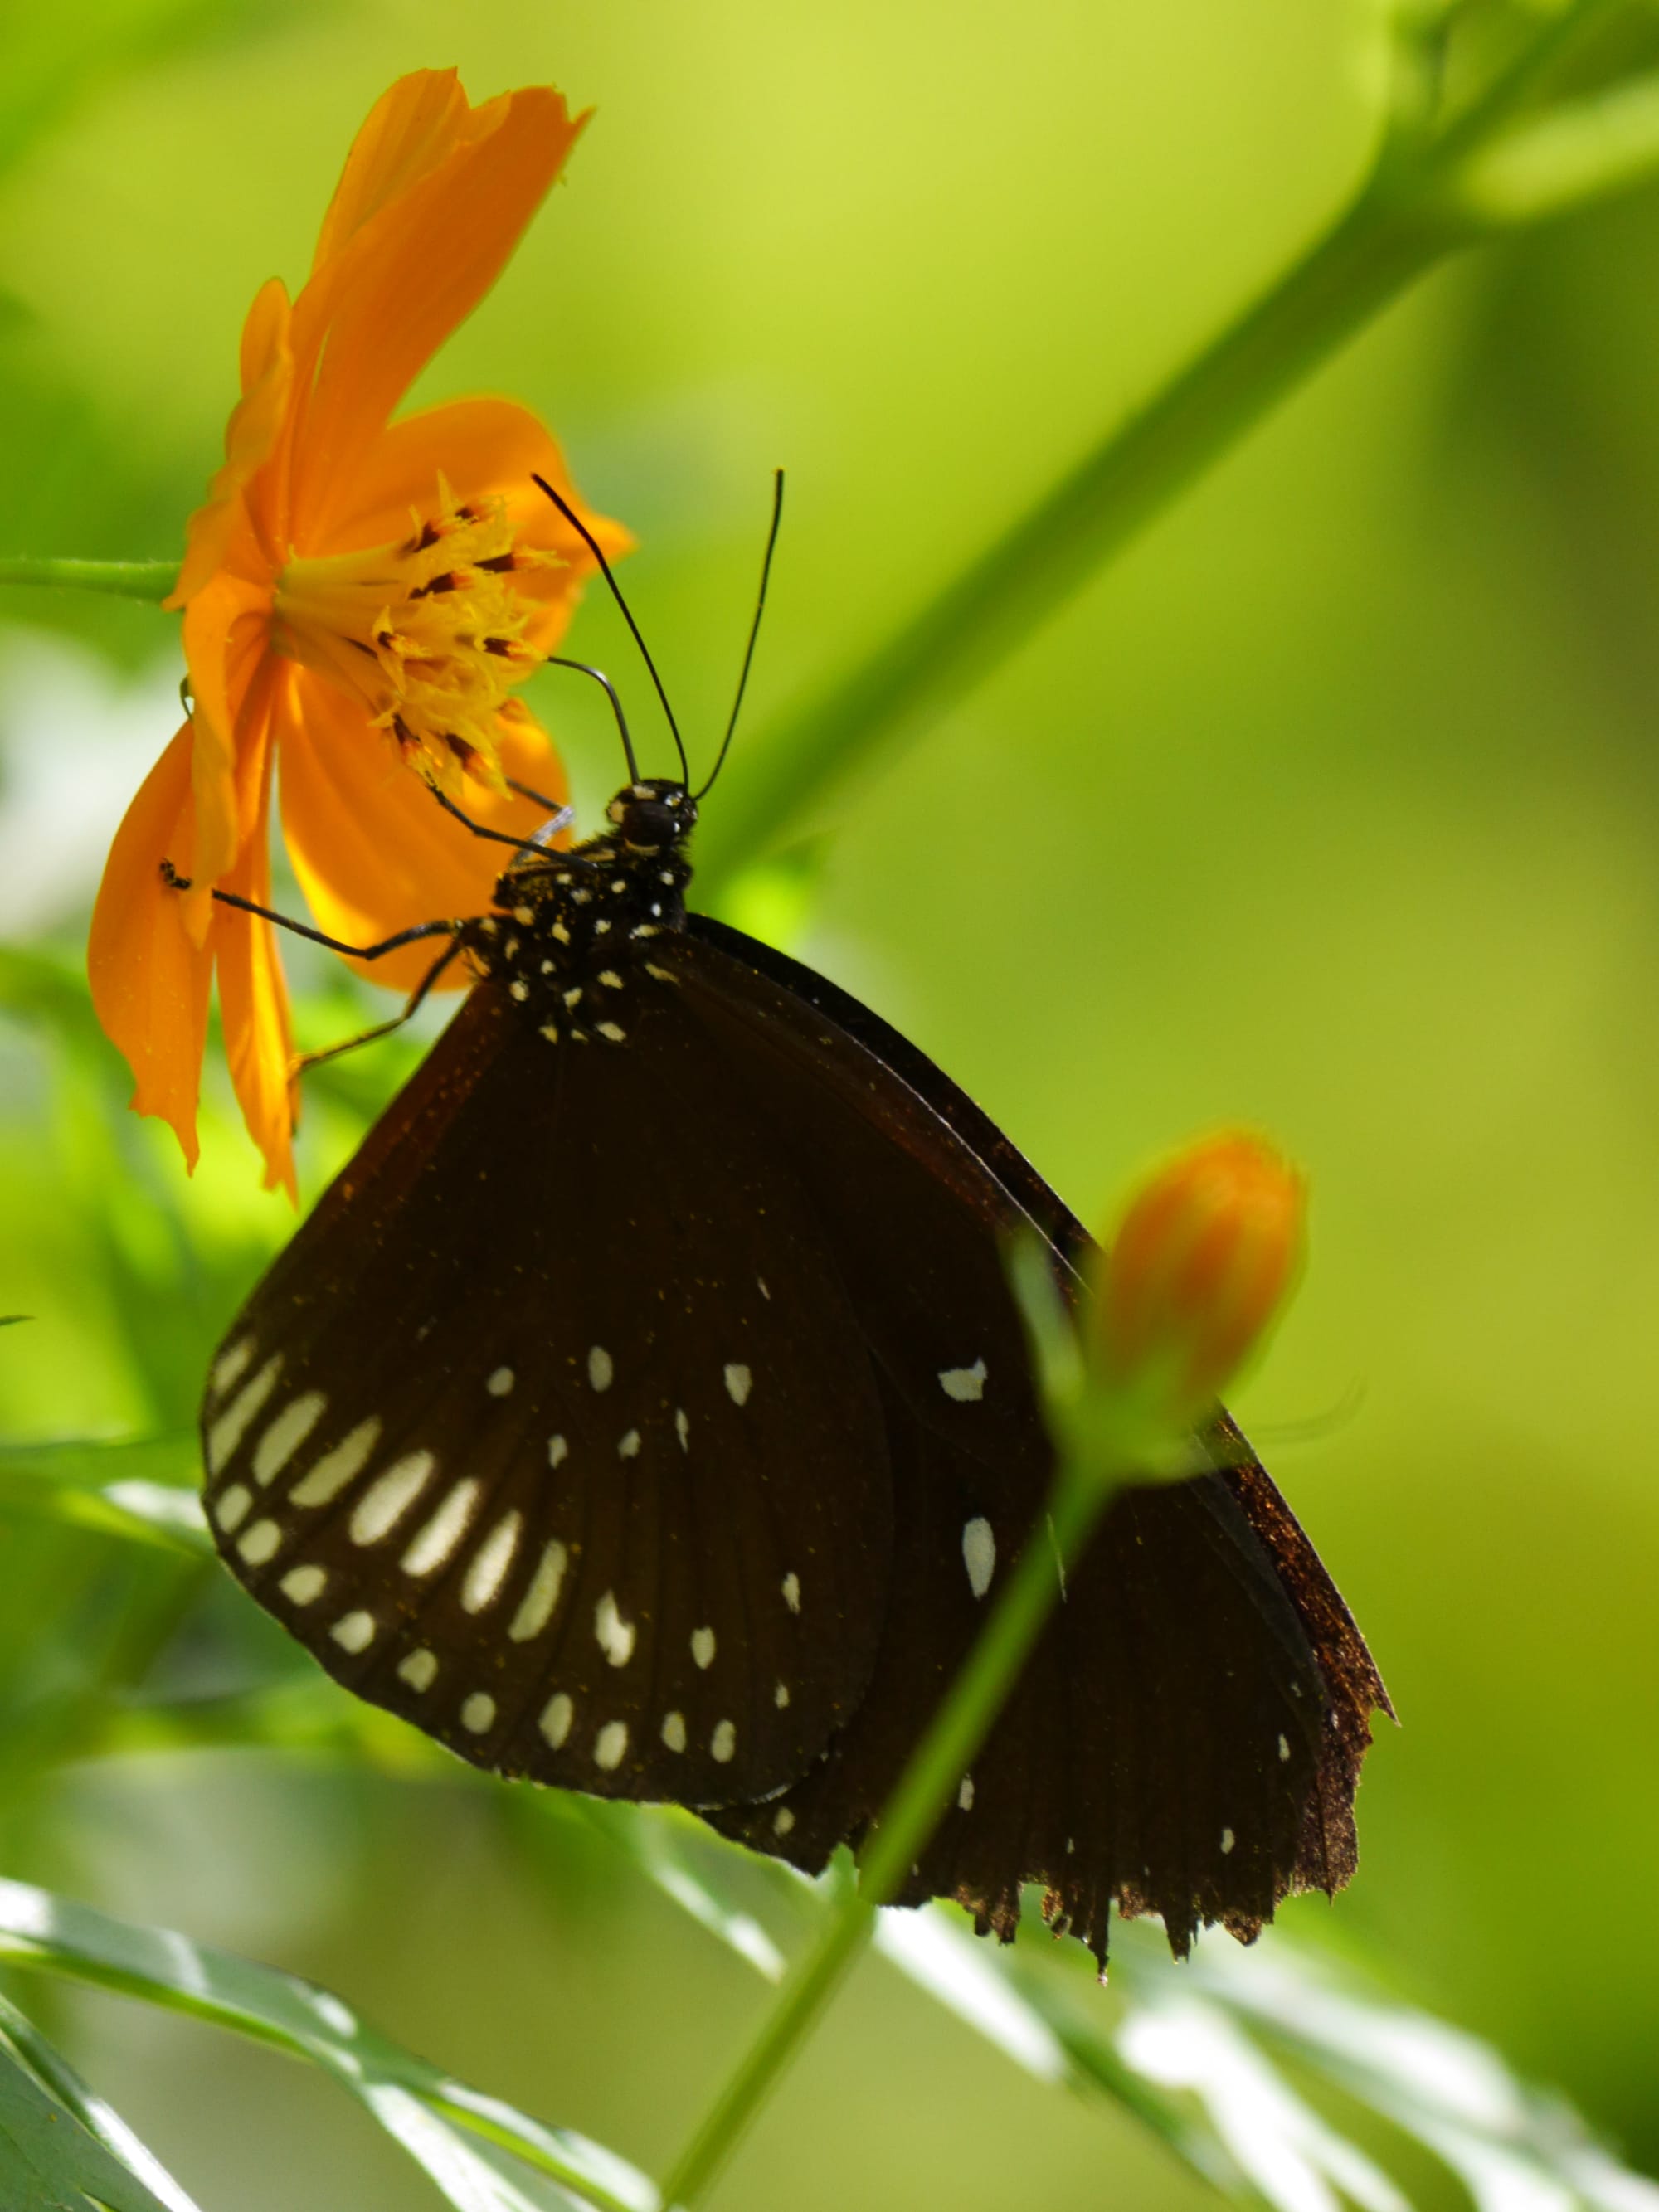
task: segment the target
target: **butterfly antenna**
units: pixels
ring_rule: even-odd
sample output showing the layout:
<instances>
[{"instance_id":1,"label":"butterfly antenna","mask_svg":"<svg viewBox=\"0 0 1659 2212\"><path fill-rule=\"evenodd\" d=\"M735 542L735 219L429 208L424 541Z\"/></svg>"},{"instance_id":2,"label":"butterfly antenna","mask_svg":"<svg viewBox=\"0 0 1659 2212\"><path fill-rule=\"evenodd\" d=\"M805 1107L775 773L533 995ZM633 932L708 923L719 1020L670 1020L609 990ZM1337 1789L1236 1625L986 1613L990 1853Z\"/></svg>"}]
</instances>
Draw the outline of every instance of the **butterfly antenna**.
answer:
<instances>
[{"instance_id":1,"label":"butterfly antenna","mask_svg":"<svg viewBox=\"0 0 1659 2212\"><path fill-rule=\"evenodd\" d=\"M669 725L681 766L683 781L690 787L689 763L680 732L659 672L602 550L587 526L559 493L544 478L532 471L532 479L579 535L593 556L611 593L626 622L650 675Z\"/></svg>"},{"instance_id":2,"label":"butterfly antenna","mask_svg":"<svg viewBox=\"0 0 1659 2212\"><path fill-rule=\"evenodd\" d=\"M781 526L785 474L781 467L775 471L772 514L755 608L747 639L736 692L725 733L713 769L703 786L694 796L699 802L712 787L722 768L734 733L746 689L765 604L771 566Z\"/></svg>"},{"instance_id":3,"label":"butterfly antenna","mask_svg":"<svg viewBox=\"0 0 1659 2212\"><path fill-rule=\"evenodd\" d=\"M556 665L585 673L601 685L608 696L617 726L630 779L634 782L639 781L639 773L629 732L621 702L609 678L599 670L591 665L557 656L548 656L546 665Z\"/></svg>"}]
</instances>

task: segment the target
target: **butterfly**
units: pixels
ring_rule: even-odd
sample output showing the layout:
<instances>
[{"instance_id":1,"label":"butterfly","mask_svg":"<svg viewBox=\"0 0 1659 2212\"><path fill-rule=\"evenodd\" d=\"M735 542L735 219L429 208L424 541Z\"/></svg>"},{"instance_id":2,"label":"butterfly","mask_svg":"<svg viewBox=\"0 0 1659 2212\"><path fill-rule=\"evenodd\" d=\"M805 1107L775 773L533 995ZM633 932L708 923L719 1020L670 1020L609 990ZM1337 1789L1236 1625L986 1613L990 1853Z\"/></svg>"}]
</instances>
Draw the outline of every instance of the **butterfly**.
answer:
<instances>
[{"instance_id":1,"label":"butterfly","mask_svg":"<svg viewBox=\"0 0 1659 2212\"><path fill-rule=\"evenodd\" d=\"M1037 1237L1067 1295L1079 1294L1086 1232L995 1125L912 1043L826 978L685 903L697 802L685 781L629 775L600 833L567 852L534 842L513 855L487 915L429 927L477 978L459 1013L252 1294L213 1360L202 1417L208 1520L229 1570L337 1680L489 1771L614 1798L677 1802L741 1843L815 1873L877 1816L1023 1545L1041 1540L1053 1456L1003 1256L1011 1235ZM1122 1492L1066 1583L1042 1638L896 1901L958 1898L982 1930L1012 1936L1024 1883L1105 1963L1109 1914L1159 1913L1178 1955L1207 1922L1249 1939L1291 1889L1340 1887L1355 1867L1353 1791L1384 1687L1343 1601L1272 1481L1218 1410L1185 1481Z\"/></svg>"}]
</instances>

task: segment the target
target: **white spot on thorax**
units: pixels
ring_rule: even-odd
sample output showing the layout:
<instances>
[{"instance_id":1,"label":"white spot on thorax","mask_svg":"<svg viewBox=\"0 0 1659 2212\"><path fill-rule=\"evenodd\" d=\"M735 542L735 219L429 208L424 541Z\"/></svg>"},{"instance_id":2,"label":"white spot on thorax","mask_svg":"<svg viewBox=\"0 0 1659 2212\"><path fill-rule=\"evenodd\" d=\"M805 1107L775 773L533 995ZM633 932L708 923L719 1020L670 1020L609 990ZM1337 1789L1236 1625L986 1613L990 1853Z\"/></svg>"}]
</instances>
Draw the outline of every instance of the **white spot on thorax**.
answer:
<instances>
[{"instance_id":1,"label":"white spot on thorax","mask_svg":"<svg viewBox=\"0 0 1659 2212\"><path fill-rule=\"evenodd\" d=\"M621 1763L626 1753L629 1737L628 1723L621 1720L614 1720L604 1724L595 1740L593 1756L595 1764L604 1771L614 1771Z\"/></svg>"},{"instance_id":2,"label":"white spot on thorax","mask_svg":"<svg viewBox=\"0 0 1659 2212\"><path fill-rule=\"evenodd\" d=\"M532 925L534 919L533 909L528 906L519 906L513 909L513 919L522 927L528 927Z\"/></svg>"},{"instance_id":3,"label":"white spot on thorax","mask_svg":"<svg viewBox=\"0 0 1659 2212\"><path fill-rule=\"evenodd\" d=\"M237 1541L236 1549L244 1560L252 1566L264 1565L274 1557L282 1542L283 1532L277 1522L270 1519L261 1519L251 1525Z\"/></svg>"},{"instance_id":4,"label":"white spot on thorax","mask_svg":"<svg viewBox=\"0 0 1659 2212\"><path fill-rule=\"evenodd\" d=\"M591 1387L597 1392L603 1392L611 1387L614 1374L614 1364L611 1354L604 1346L596 1345L590 1349L587 1357L587 1373Z\"/></svg>"},{"instance_id":5,"label":"white spot on thorax","mask_svg":"<svg viewBox=\"0 0 1659 2212\"><path fill-rule=\"evenodd\" d=\"M801 1609L801 1593L799 1579L797 1574L792 1571L784 1577L781 1585L781 1593L787 1606L792 1613L799 1614Z\"/></svg>"},{"instance_id":6,"label":"white spot on thorax","mask_svg":"<svg viewBox=\"0 0 1659 2212\"><path fill-rule=\"evenodd\" d=\"M510 1639L518 1642L530 1641L544 1629L554 1613L568 1559L565 1546L556 1540L548 1543L507 1632Z\"/></svg>"},{"instance_id":7,"label":"white spot on thorax","mask_svg":"<svg viewBox=\"0 0 1659 2212\"><path fill-rule=\"evenodd\" d=\"M435 1655L428 1649L422 1648L412 1651L400 1662L396 1670L398 1677L418 1694L430 1687L439 1671L439 1663Z\"/></svg>"},{"instance_id":8,"label":"white spot on thorax","mask_svg":"<svg viewBox=\"0 0 1659 2212\"><path fill-rule=\"evenodd\" d=\"M360 1654L368 1647L376 1632L376 1624L372 1614L363 1609L356 1609L348 1613L334 1624L330 1632L333 1639L349 1653Z\"/></svg>"},{"instance_id":9,"label":"white spot on thorax","mask_svg":"<svg viewBox=\"0 0 1659 2212\"><path fill-rule=\"evenodd\" d=\"M598 981L609 988L619 989L623 988L623 978L615 971L608 969L599 972Z\"/></svg>"},{"instance_id":10,"label":"white spot on thorax","mask_svg":"<svg viewBox=\"0 0 1659 2212\"><path fill-rule=\"evenodd\" d=\"M574 1705L569 1694L561 1692L554 1694L544 1710L538 1723L540 1731L551 1748L557 1750L562 1747L568 1736L574 1718Z\"/></svg>"},{"instance_id":11,"label":"white spot on thorax","mask_svg":"<svg viewBox=\"0 0 1659 2212\"><path fill-rule=\"evenodd\" d=\"M779 1680L775 1686L774 1700L775 1707L781 1710L787 1708L790 1704L790 1692L787 1686L782 1680Z\"/></svg>"},{"instance_id":12,"label":"white spot on thorax","mask_svg":"<svg viewBox=\"0 0 1659 2212\"><path fill-rule=\"evenodd\" d=\"M638 1455L641 1447L641 1433L636 1427L627 1431L619 1441L617 1448L619 1457L632 1458Z\"/></svg>"},{"instance_id":13,"label":"white spot on thorax","mask_svg":"<svg viewBox=\"0 0 1659 2212\"><path fill-rule=\"evenodd\" d=\"M620 1614L612 1592L607 1590L595 1607L595 1637L609 1663L616 1668L627 1665L634 1652L636 1638L635 1625Z\"/></svg>"},{"instance_id":14,"label":"white spot on thorax","mask_svg":"<svg viewBox=\"0 0 1659 2212\"><path fill-rule=\"evenodd\" d=\"M462 1581L460 1600L463 1608L470 1613L478 1614L496 1600L510 1570L518 1547L523 1516L516 1509L505 1515L489 1533L469 1563Z\"/></svg>"},{"instance_id":15,"label":"white spot on thorax","mask_svg":"<svg viewBox=\"0 0 1659 2212\"><path fill-rule=\"evenodd\" d=\"M975 1800L975 1786L971 1774L964 1774L960 1783L957 1797L958 1808L965 1812L971 1809Z\"/></svg>"},{"instance_id":16,"label":"white spot on thorax","mask_svg":"<svg viewBox=\"0 0 1659 2212\"><path fill-rule=\"evenodd\" d=\"M501 1397L509 1394L514 1387L515 1377L514 1370L510 1366L502 1365L495 1370L489 1377L486 1385L487 1392L493 1396Z\"/></svg>"},{"instance_id":17,"label":"white spot on thorax","mask_svg":"<svg viewBox=\"0 0 1659 2212\"><path fill-rule=\"evenodd\" d=\"M711 1755L717 1763L729 1763L734 1755L736 1746L736 1725L731 1719L722 1719L716 1725L711 1736L710 1746Z\"/></svg>"},{"instance_id":18,"label":"white spot on thorax","mask_svg":"<svg viewBox=\"0 0 1659 2212\"><path fill-rule=\"evenodd\" d=\"M227 1534L233 1533L245 1517L252 1502L251 1492L242 1484L233 1484L226 1489L211 1508L212 1516L219 1528Z\"/></svg>"},{"instance_id":19,"label":"white spot on thorax","mask_svg":"<svg viewBox=\"0 0 1659 2212\"><path fill-rule=\"evenodd\" d=\"M307 1606L321 1595L328 1579L325 1571L319 1565L309 1564L295 1567L282 1578L279 1587L283 1594L295 1606Z\"/></svg>"},{"instance_id":20,"label":"white spot on thorax","mask_svg":"<svg viewBox=\"0 0 1659 2212\"><path fill-rule=\"evenodd\" d=\"M750 1369L745 1364L732 1363L725 1365L724 1376L726 1388L733 1402L740 1407L745 1404L750 1393L752 1380Z\"/></svg>"},{"instance_id":21,"label":"white spot on thorax","mask_svg":"<svg viewBox=\"0 0 1659 2212\"><path fill-rule=\"evenodd\" d=\"M994 1534L988 1519L976 1516L963 1525L962 1541L963 1559L971 1590L975 1599L982 1599L990 1587L995 1568L996 1551Z\"/></svg>"},{"instance_id":22,"label":"white spot on thorax","mask_svg":"<svg viewBox=\"0 0 1659 2212\"><path fill-rule=\"evenodd\" d=\"M253 1454L252 1470L257 1483L267 1486L310 1435L325 1409L326 1400L323 1393L312 1390L294 1400L274 1419L259 1439Z\"/></svg>"},{"instance_id":23,"label":"white spot on thorax","mask_svg":"<svg viewBox=\"0 0 1659 2212\"><path fill-rule=\"evenodd\" d=\"M1235 1832L1231 1826L1226 1826L1222 1829L1220 1836L1220 1850L1223 1856L1231 1854L1234 1848L1236 1841Z\"/></svg>"},{"instance_id":24,"label":"white spot on thorax","mask_svg":"<svg viewBox=\"0 0 1659 2212\"><path fill-rule=\"evenodd\" d=\"M418 1449L402 1457L375 1480L356 1505L349 1524L351 1540L360 1546L369 1546L387 1535L416 1500L429 1479L435 1463L433 1453Z\"/></svg>"},{"instance_id":25,"label":"white spot on thorax","mask_svg":"<svg viewBox=\"0 0 1659 2212\"><path fill-rule=\"evenodd\" d=\"M684 1752L687 1742L687 1731L683 1714L678 1711L671 1711L665 1715L661 1726L661 1738L666 1747L677 1753Z\"/></svg>"},{"instance_id":26,"label":"white spot on thorax","mask_svg":"<svg viewBox=\"0 0 1659 2212\"><path fill-rule=\"evenodd\" d=\"M975 1402L982 1398L988 1371L983 1358L976 1360L972 1367L961 1367L940 1370L938 1380L947 1396L959 1402Z\"/></svg>"},{"instance_id":27,"label":"white spot on thorax","mask_svg":"<svg viewBox=\"0 0 1659 2212\"><path fill-rule=\"evenodd\" d=\"M463 1538L477 1503L481 1486L477 1478L465 1478L453 1487L404 1553L400 1563L404 1572L417 1577L428 1574L447 1560Z\"/></svg>"},{"instance_id":28,"label":"white spot on thorax","mask_svg":"<svg viewBox=\"0 0 1659 2212\"><path fill-rule=\"evenodd\" d=\"M559 1032L556 1024L550 1023L542 1026L539 1032L548 1042L556 1044L559 1040Z\"/></svg>"},{"instance_id":29,"label":"white spot on thorax","mask_svg":"<svg viewBox=\"0 0 1659 2212\"><path fill-rule=\"evenodd\" d=\"M509 993L516 1000L521 1003L528 1000L530 988L528 982L521 978L514 978L509 985Z\"/></svg>"},{"instance_id":30,"label":"white spot on thorax","mask_svg":"<svg viewBox=\"0 0 1659 2212\"><path fill-rule=\"evenodd\" d=\"M282 1354L273 1354L209 1428L204 1452L210 1474L218 1475L239 1447L246 1431L273 1391L283 1364Z\"/></svg>"},{"instance_id":31,"label":"white spot on thorax","mask_svg":"<svg viewBox=\"0 0 1659 2212\"><path fill-rule=\"evenodd\" d=\"M327 1504L354 1480L368 1462L380 1437L381 1424L378 1416L372 1416L356 1425L342 1441L319 1459L289 1493L289 1504L304 1509Z\"/></svg>"},{"instance_id":32,"label":"white spot on thorax","mask_svg":"<svg viewBox=\"0 0 1659 2212\"><path fill-rule=\"evenodd\" d=\"M683 1452L689 1452L690 1420L687 1413L682 1408L677 1410L675 1417L676 1432Z\"/></svg>"},{"instance_id":33,"label":"white spot on thorax","mask_svg":"<svg viewBox=\"0 0 1659 2212\"><path fill-rule=\"evenodd\" d=\"M488 1731L495 1721L496 1711L495 1700L490 1694L476 1691L468 1696L461 1708L460 1717L463 1725L471 1733L481 1735Z\"/></svg>"},{"instance_id":34,"label":"white spot on thorax","mask_svg":"<svg viewBox=\"0 0 1659 2212\"><path fill-rule=\"evenodd\" d=\"M625 1040L626 1032L623 1027L612 1021L605 1020L596 1024L598 1033L611 1042L619 1042Z\"/></svg>"},{"instance_id":35,"label":"white spot on thorax","mask_svg":"<svg viewBox=\"0 0 1659 2212\"><path fill-rule=\"evenodd\" d=\"M715 1656L716 1640L713 1627L704 1626L693 1631L690 1639L690 1649L696 1665L704 1671L711 1665Z\"/></svg>"},{"instance_id":36,"label":"white spot on thorax","mask_svg":"<svg viewBox=\"0 0 1659 2212\"><path fill-rule=\"evenodd\" d=\"M556 1434L550 1437L548 1446L548 1457L550 1467L557 1468L568 1455L568 1448L567 1440L562 1434Z\"/></svg>"}]
</instances>

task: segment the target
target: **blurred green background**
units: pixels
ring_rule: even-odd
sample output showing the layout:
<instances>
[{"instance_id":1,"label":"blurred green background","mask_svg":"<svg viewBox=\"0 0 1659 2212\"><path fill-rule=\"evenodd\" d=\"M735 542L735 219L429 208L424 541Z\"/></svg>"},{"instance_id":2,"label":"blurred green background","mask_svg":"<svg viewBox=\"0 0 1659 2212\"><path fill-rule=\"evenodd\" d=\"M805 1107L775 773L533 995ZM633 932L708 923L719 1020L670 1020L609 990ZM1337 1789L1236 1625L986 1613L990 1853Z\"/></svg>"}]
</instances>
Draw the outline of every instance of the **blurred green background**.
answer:
<instances>
[{"instance_id":1,"label":"blurred green background","mask_svg":"<svg viewBox=\"0 0 1659 2212\"><path fill-rule=\"evenodd\" d=\"M1485 2033L1658 2167L1659 1934L1649 1894L1659 1844L1659 1444L1648 1403L1659 1317L1659 198L1650 193L1443 271L1382 320L975 694L836 797L792 947L872 1001L951 1069L1091 1220L1152 1152L1222 1119L1265 1124L1314 1176L1314 1261L1297 1306L1237 1410L1356 1608L1398 1704L1361 1790L1362 1874L1335 1906L1303 1899L1285 1922L1363 1954L1399 1991ZM791 489L748 737L870 647L1297 250L1352 188L1375 135L1378 20L1373 0L854 0L816 10L747 0L204 5L105 0L0 36L0 551L169 556L218 456L242 313L267 273L298 281L352 130L395 74L456 61L473 96L545 79L600 112L504 283L428 374L422 397L489 387L523 396L559 429L583 490L640 535L628 586L705 759L734 677L775 462ZM653 1897L573 1844L537 1879L501 1848L476 1794L249 1752L43 1761L37 1744L143 1605L142 1576L103 1538L0 1525L3 1869L316 1973L441 2063L654 2164L672 2148L761 2008L763 1987ZM36 1317L0 1337L0 1435L155 1434L187 1425L204 1355L288 1221L214 1089L204 1164L192 1186L160 1132L109 1122L110 1069L36 1021L0 1018L0 1309ZM1200 2191L1136 2133L1047 2094L870 1963L721 2194L723 2207L1199 2203ZM0 932L76 951L108 832L175 720L176 625L152 610L9 591L0 599ZM368 2125L305 2074L201 2029L96 1999L58 2000L48 2023L210 2205L411 2208L433 2200ZM270 1667L274 1631L212 1581L170 1665ZM308 1197L406 1062L392 1051L319 1096L303 1159ZM550 676L534 690L591 811L619 774L605 725ZM574 634L649 714L610 610L590 605ZM319 1040L350 1026L344 983L300 963Z\"/></svg>"}]
</instances>

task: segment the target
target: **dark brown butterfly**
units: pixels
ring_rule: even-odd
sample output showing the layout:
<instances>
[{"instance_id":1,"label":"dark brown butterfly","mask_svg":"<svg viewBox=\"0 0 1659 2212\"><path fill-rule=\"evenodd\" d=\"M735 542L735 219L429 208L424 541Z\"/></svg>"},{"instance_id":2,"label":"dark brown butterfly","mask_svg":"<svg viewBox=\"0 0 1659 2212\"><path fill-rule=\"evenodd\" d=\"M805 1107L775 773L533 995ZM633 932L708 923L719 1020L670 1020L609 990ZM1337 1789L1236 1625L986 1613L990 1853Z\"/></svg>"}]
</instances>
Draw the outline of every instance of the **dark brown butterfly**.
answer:
<instances>
[{"instance_id":1,"label":"dark brown butterfly","mask_svg":"<svg viewBox=\"0 0 1659 2212\"><path fill-rule=\"evenodd\" d=\"M1087 1241L1078 1222L985 1115L912 1045L823 977L684 905L696 803L681 782L634 781L611 802L605 833L570 853L523 850L499 881L492 915L441 929L480 976L459 1014L254 1293L215 1360L203 1416L209 1517L230 1569L337 1680L489 1770L609 1796L678 1802L752 1846L814 1871L876 1814L984 1617L988 1596L1041 1520L1052 1458L1000 1251L1013 1230L1039 1234L1068 1286ZM1178 1953L1203 1921L1250 1936L1290 1888L1336 1889L1354 1868L1352 1796L1382 1684L1340 1597L1273 1484L1219 1413L1201 1445L1213 1472L1123 1495L1077 1569L1020 1683L920 1861L902 1901L954 1895L1006 1938L1027 1881L1103 1959L1109 1910L1160 1912Z\"/></svg>"}]
</instances>

